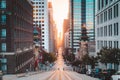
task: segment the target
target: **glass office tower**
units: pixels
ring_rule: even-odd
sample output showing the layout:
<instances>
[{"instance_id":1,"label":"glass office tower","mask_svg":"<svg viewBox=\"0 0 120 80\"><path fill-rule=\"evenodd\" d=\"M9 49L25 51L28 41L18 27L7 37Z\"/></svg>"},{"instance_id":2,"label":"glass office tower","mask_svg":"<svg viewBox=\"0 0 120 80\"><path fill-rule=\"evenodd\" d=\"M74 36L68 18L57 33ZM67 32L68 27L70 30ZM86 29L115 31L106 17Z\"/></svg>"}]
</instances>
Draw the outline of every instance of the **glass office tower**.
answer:
<instances>
[{"instance_id":1,"label":"glass office tower","mask_svg":"<svg viewBox=\"0 0 120 80\"><path fill-rule=\"evenodd\" d=\"M94 41L94 12L95 14L94 5L94 0L71 0L71 22L72 22L70 32L70 48L73 48L74 49L74 53L79 49L79 45L81 33L81 26L82 24L86 24L86 26L89 38L89 41Z\"/></svg>"}]
</instances>

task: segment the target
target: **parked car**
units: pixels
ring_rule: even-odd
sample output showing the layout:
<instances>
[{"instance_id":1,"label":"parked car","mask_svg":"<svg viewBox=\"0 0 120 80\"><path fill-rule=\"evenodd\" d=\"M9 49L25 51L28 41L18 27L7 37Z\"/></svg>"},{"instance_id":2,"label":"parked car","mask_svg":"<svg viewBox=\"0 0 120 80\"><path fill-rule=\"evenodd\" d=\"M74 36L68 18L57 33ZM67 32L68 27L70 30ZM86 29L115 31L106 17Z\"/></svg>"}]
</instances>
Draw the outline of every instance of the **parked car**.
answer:
<instances>
[{"instance_id":1,"label":"parked car","mask_svg":"<svg viewBox=\"0 0 120 80\"><path fill-rule=\"evenodd\" d=\"M91 76L94 77L99 78L100 77L101 69L100 68L96 68L91 71Z\"/></svg>"},{"instance_id":2,"label":"parked car","mask_svg":"<svg viewBox=\"0 0 120 80\"><path fill-rule=\"evenodd\" d=\"M113 75L111 76L111 80L120 80L120 71L117 72Z\"/></svg>"},{"instance_id":3,"label":"parked car","mask_svg":"<svg viewBox=\"0 0 120 80\"><path fill-rule=\"evenodd\" d=\"M112 75L115 74L116 70L112 69L109 69L101 71L100 75L100 79L105 80L110 80Z\"/></svg>"},{"instance_id":4,"label":"parked car","mask_svg":"<svg viewBox=\"0 0 120 80\"><path fill-rule=\"evenodd\" d=\"M100 79L105 80L110 80L112 75L115 74L116 70L112 69L109 69L101 71L100 75Z\"/></svg>"}]
</instances>

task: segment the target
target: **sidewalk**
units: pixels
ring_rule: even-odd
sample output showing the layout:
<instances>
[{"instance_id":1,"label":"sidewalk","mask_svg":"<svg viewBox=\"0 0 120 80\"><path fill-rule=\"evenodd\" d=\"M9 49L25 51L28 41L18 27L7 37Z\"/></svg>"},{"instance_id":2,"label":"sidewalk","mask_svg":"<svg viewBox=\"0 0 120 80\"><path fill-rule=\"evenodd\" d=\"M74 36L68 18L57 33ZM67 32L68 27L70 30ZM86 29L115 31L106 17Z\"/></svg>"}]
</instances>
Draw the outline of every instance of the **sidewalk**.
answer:
<instances>
[{"instance_id":1,"label":"sidewalk","mask_svg":"<svg viewBox=\"0 0 120 80\"><path fill-rule=\"evenodd\" d=\"M22 77L26 77L37 74L44 72L45 71L37 71L35 72L31 72L18 74L8 74L3 76L3 80L16 80L18 78Z\"/></svg>"}]
</instances>

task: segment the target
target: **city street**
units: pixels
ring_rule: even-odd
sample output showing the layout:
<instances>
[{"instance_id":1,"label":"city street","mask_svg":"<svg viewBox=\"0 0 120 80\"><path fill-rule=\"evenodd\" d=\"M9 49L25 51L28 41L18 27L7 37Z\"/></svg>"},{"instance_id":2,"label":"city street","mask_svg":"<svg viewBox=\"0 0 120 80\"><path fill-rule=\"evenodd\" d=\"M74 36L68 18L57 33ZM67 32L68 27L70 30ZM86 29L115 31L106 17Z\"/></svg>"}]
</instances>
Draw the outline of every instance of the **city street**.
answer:
<instances>
[{"instance_id":1,"label":"city street","mask_svg":"<svg viewBox=\"0 0 120 80\"><path fill-rule=\"evenodd\" d=\"M120 70L120 0L0 0L0 80L120 80L119 74Z\"/></svg>"},{"instance_id":2,"label":"city street","mask_svg":"<svg viewBox=\"0 0 120 80\"><path fill-rule=\"evenodd\" d=\"M51 70L52 71L44 72L39 72L41 73L33 74L33 75L29 73L25 74L25 76L18 77L12 76L14 77L10 76L12 77L9 76L8 78L4 78L3 80L99 80L94 78L84 75L86 74L80 74L76 72L73 72L71 67L69 66L67 66L65 65L61 54L62 54L62 50L60 49L59 48L58 54L58 58L56 62L56 63Z\"/></svg>"}]
</instances>

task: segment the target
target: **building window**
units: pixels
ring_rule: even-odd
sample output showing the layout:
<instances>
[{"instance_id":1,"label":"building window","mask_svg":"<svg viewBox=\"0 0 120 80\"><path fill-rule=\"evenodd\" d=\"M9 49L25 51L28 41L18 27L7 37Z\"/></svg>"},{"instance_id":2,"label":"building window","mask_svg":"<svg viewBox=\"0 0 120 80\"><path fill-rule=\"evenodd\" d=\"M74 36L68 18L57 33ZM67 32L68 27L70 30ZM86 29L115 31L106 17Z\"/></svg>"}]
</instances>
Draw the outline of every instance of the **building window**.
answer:
<instances>
[{"instance_id":1,"label":"building window","mask_svg":"<svg viewBox=\"0 0 120 80\"><path fill-rule=\"evenodd\" d=\"M109 41L109 48L112 48L112 41Z\"/></svg>"},{"instance_id":2,"label":"building window","mask_svg":"<svg viewBox=\"0 0 120 80\"><path fill-rule=\"evenodd\" d=\"M104 0L101 0L101 6L103 9L104 5Z\"/></svg>"},{"instance_id":3,"label":"building window","mask_svg":"<svg viewBox=\"0 0 120 80\"><path fill-rule=\"evenodd\" d=\"M107 21L107 11L105 11L104 14L104 22Z\"/></svg>"},{"instance_id":4,"label":"building window","mask_svg":"<svg viewBox=\"0 0 120 80\"><path fill-rule=\"evenodd\" d=\"M119 11L118 5L117 3L114 7L114 18L118 17Z\"/></svg>"},{"instance_id":5,"label":"building window","mask_svg":"<svg viewBox=\"0 0 120 80\"><path fill-rule=\"evenodd\" d=\"M109 36L112 36L112 24L108 26L109 34Z\"/></svg>"},{"instance_id":6,"label":"building window","mask_svg":"<svg viewBox=\"0 0 120 80\"><path fill-rule=\"evenodd\" d=\"M44 26L44 24L41 25Z\"/></svg>"},{"instance_id":7,"label":"building window","mask_svg":"<svg viewBox=\"0 0 120 80\"><path fill-rule=\"evenodd\" d=\"M97 24L99 24L99 14L97 17Z\"/></svg>"},{"instance_id":8,"label":"building window","mask_svg":"<svg viewBox=\"0 0 120 80\"><path fill-rule=\"evenodd\" d=\"M6 0L2 0L1 2L0 0L0 8L5 9L6 7Z\"/></svg>"},{"instance_id":9,"label":"building window","mask_svg":"<svg viewBox=\"0 0 120 80\"><path fill-rule=\"evenodd\" d=\"M100 0L98 0L97 6L98 4L98 10L100 10Z\"/></svg>"},{"instance_id":10,"label":"building window","mask_svg":"<svg viewBox=\"0 0 120 80\"><path fill-rule=\"evenodd\" d=\"M6 24L6 15L1 15L0 18L0 23L2 24Z\"/></svg>"},{"instance_id":11,"label":"building window","mask_svg":"<svg viewBox=\"0 0 120 80\"><path fill-rule=\"evenodd\" d=\"M114 0L110 0L110 4L112 1Z\"/></svg>"},{"instance_id":12,"label":"building window","mask_svg":"<svg viewBox=\"0 0 120 80\"><path fill-rule=\"evenodd\" d=\"M5 38L6 36L6 29L2 29L1 32L1 38Z\"/></svg>"},{"instance_id":13,"label":"building window","mask_svg":"<svg viewBox=\"0 0 120 80\"><path fill-rule=\"evenodd\" d=\"M114 48L116 48L116 41L114 41Z\"/></svg>"},{"instance_id":14,"label":"building window","mask_svg":"<svg viewBox=\"0 0 120 80\"><path fill-rule=\"evenodd\" d=\"M101 27L101 36L103 36L103 27Z\"/></svg>"},{"instance_id":15,"label":"building window","mask_svg":"<svg viewBox=\"0 0 120 80\"><path fill-rule=\"evenodd\" d=\"M44 41L44 39L41 40Z\"/></svg>"},{"instance_id":16,"label":"building window","mask_svg":"<svg viewBox=\"0 0 120 80\"><path fill-rule=\"evenodd\" d=\"M107 41L104 41L104 47L107 47Z\"/></svg>"},{"instance_id":17,"label":"building window","mask_svg":"<svg viewBox=\"0 0 120 80\"><path fill-rule=\"evenodd\" d=\"M118 23L114 23L114 35L118 35L119 32L118 27Z\"/></svg>"},{"instance_id":18,"label":"building window","mask_svg":"<svg viewBox=\"0 0 120 80\"><path fill-rule=\"evenodd\" d=\"M103 41L101 41L101 49L103 46Z\"/></svg>"},{"instance_id":19,"label":"building window","mask_svg":"<svg viewBox=\"0 0 120 80\"><path fill-rule=\"evenodd\" d=\"M107 26L104 26L104 36L107 36Z\"/></svg>"},{"instance_id":20,"label":"building window","mask_svg":"<svg viewBox=\"0 0 120 80\"><path fill-rule=\"evenodd\" d=\"M111 20L112 18L112 9L111 7L108 11L108 19Z\"/></svg>"},{"instance_id":21,"label":"building window","mask_svg":"<svg viewBox=\"0 0 120 80\"><path fill-rule=\"evenodd\" d=\"M99 37L99 28L97 28L97 37Z\"/></svg>"},{"instance_id":22,"label":"building window","mask_svg":"<svg viewBox=\"0 0 120 80\"><path fill-rule=\"evenodd\" d=\"M100 17L100 22L103 23L103 14L101 14Z\"/></svg>"},{"instance_id":23,"label":"building window","mask_svg":"<svg viewBox=\"0 0 120 80\"><path fill-rule=\"evenodd\" d=\"M6 52L6 43L2 43L1 46L1 50L2 52Z\"/></svg>"},{"instance_id":24,"label":"building window","mask_svg":"<svg viewBox=\"0 0 120 80\"><path fill-rule=\"evenodd\" d=\"M117 43L117 47L118 49L119 42L117 40L116 45Z\"/></svg>"},{"instance_id":25,"label":"building window","mask_svg":"<svg viewBox=\"0 0 120 80\"><path fill-rule=\"evenodd\" d=\"M97 41L97 47L99 50L99 41Z\"/></svg>"},{"instance_id":26,"label":"building window","mask_svg":"<svg viewBox=\"0 0 120 80\"><path fill-rule=\"evenodd\" d=\"M118 48L118 41L114 41L114 48Z\"/></svg>"},{"instance_id":27,"label":"building window","mask_svg":"<svg viewBox=\"0 0 120 80\"><path fill-rule=\"evenodd\" d=\"M109 4L108 3L108 0L105 0L105 5Z\"/></svg>"}]
</instances>

